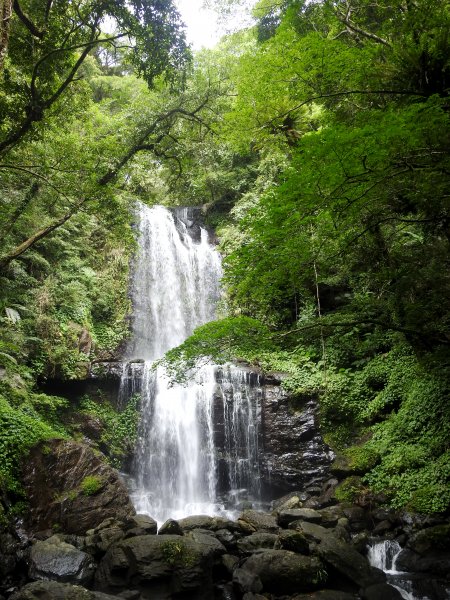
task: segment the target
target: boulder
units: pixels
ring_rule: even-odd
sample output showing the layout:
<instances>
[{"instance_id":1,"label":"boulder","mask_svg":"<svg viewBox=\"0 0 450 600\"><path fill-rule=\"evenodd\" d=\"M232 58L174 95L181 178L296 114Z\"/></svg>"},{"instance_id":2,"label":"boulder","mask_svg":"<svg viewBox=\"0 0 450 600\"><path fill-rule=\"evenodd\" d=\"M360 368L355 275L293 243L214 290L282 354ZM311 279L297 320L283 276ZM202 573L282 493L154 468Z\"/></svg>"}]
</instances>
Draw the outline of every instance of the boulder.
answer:
<instances>
[{"instance_id":1,"label":"boulder","mask_svg":"<svg viewBox=\"0 0 450 600\"><path fill-rule=\"evenodd\" d=\"M95 588L100 591L113 594L129 588L139 590L143 598L170 597L182 594L194 600L210 600L213 596L212 568L216 551L209 541L195 541L187 536L167 535L146 535L126 539L112 545L101 561L95 577Z\"/></svg>"},{"instance_id":2,"label":"boulder","mask_svg":"<svg viewBox=\"0 0 450 600\"><path fill-rule=\"evenodd\" d=\"M229 554L224 554L221 558L222 565L229 576L233 576L232 575L234 571L237 567L239 562L239 560L236 556Z\"/></svg>"},{"instance_id":3,"label":"boulder","mask_svg":"<svg viewBox=\"0 0 450 600\"><path fill-rule=\"evenodd\" d=\"M437 551L450 553L450 524L448 523L437 525L420 530L409 538L407 545L410 549L419 554L424 555L428 553Z\"/></svg>"},{"instance_id":4,"label":"boulder","mask_svg":"<svg viewBox=\"0 0 450 600\"><path fill-rule=\"evenodd\" d=\"M363 600L401 600L403 597L397 589L390 585L386 583L378 583L361 590L360 595Z\"/></svg>"},{"instance_id":5,"label":"boulder","mask_svg":"<svg viewBox=\"0 0 450 600\"><path fill-rule=\"evenodd\" d=\"M283 530L279 533L277 544L274 548L279 549L289 550L298 553L306 555L310 554L308 542L305 537L301 532L290 530Z\"/></svg>"},{"instance_id":6,"label":"boulder","mask_svg":"<svg viewBox=\"0 0 450 600\"><path fill-rule=\"evenodd\" d=\"M276 516L263 512L252 510L246 510L239 515L238 522L242 528L250 533L255 531L271 533L277 533L279 529Z\"/></svg>"},{"instance_id":7,"label":"boulder","mask_svg":"<svg viewBox=\"0 0 450 600\"><path fill-rule=\"evenodd\" d=\"M310 523L300 520L294 520L289 525L289 529L299 531L304 535L307 540L320 543L325 537L332 534L331 531L318 524Z\"/></svg>"},{"instance_id":8,"label":"boulder","mask_svg":"<svg viewBox=\"0 0 450 600\"><path fill-rule=\"evenodd\" d=\"M293 491L286 495L273 501L271 505L273 509L278 511L299 508L303 507L303 502L307 501L309 497L305 492Z\"/></svg>"},{"instance_id":9,"label":"boulder","mask_svg":"<svg viewBox=\"0 0 450 600\"><path fill-rule=\"evenodd\" d=\"M383 520L385 521L381 521L373 528L372 533L374 535L381 535L385 534L392 529L393 529L393 525L391 521L389 520Z\"/></svg>"},{"instance_id":10,"label":"boulder","mask_svg":"<svg viewBox=\"0 0 450 600\"><path fill-rule=\"evenodd\" d=\"M246 589L241 585L242 591L254 592L258 593L262 591L272 593L277 595L292 594L299 591L308 591L316 589L321 586L326 577L326 572L320 559L316 557L308 557L285 550L260 550L249 557L237 571L242 571L248 574L248 580L252 585L252 589ZM261 590L257 584L259 580L263 586ZM242 585L242 573L240 576Z\"/></svg>"},{"instance_id":11,"label":"boulder","mask_svg":"<svg viewBox=\"0 0 450 600\"><path fill-rule=\"evenodd\" d=\"M330 467L329 472L341 479L343 479L352 475L361 475L365 472L363 469L359 469L354 466L350 458L344 454L338 453Z\"/></svg>"},{"instance_id":12,"label":"boulder","mask_svg":"<svg viewBox=\"0 0 450 600\"><path fill-rule=\"evenodd\" d=\"M366 529L370 529L371 525L370 521L369 521L367 512L361 507L357 506L350 506L343 509L344 516L348 519L351 531L356 532L361 531Z\"/></svg>"},{"instance_id":13,"label":"boulder","mask_svg":"<svg viewBox=\"0 0 450 600\"><path fill-rule=\"evenodd\" d=\"M321 516L321 520L320 524L325 527L330 528L335 527L338 523L340 517L342 516L339 507L333 507L331 508L326 508L319 511Z\"/></svg>"},{"instance_id":14,"label":"boulder","mask_svg":"<svg viewBox=\"0 0 450 600\"><path fill-rule=\"evenodd\" d=\"M139 514L131 517L126 523L127 533L126 532L127 537L130 536L142 535L146 534L153 535L157 534L158 528L157 523L154 519L147 515L143 514Z\"/></svg>"},{"instance_id":15,"label":"boulder","mask_svg":"<svg viewBox=\"0 0 450 600\"><path fill-rule=\"evenodd\" d=\"M233 551L236 549L237 542L241 536L237 532L233 532L227 529L220 529L215 532L216 537L228 550Z\"/></svg>"},{"instance_id":16,"label":"boulder","mask_svg":"<svg viewBox=\"0 0 450 600\"><path fill-rule=\"evenodd\" d=\"M369 536L367 532L360 532L356 534L351 538L351 545L361 554L365 555L367 552L367 548L369 544Z\"/></svg>"},{"instance_id":17,"label":"boulder","mask_svg":"<svg viewBox=\"0 0 450 600\"><path fill-rule=\"evenodd\" d=\"M34 579L53 580L58 582L69 583L76 583L82 585L88 585L92 579L95 568L92 557L88 554L79 550L73 546L60 540L58 536L53 536L47 540L36 542L31 549L29 564L29 578Z\"/></svg>"},{"instance_id":18,"label":"boulder","mask_svg":"<svg viewBox=\"0 0 450 600\"><path fill-rule=\"evenodd\" d=\"M177 520L178 524L183 532L189 531L195 529L202 529L214 531L222 529L227 529L234 531L238 530L239 528L235 522L221 517L214 517L202 515L197 516L191 516Z\"/></svg>"},{"instance_id":19,"label":"boulder","mask_svg":"<svg viewBox=\"0 0 450 600\"><path fill-rule=\"evenodd\" d=\"M425 556L423 556L405 547L396 558L395 566L397 570L407 572L430 573L442 577L446 577L450 571L450 553L431 552Z\"/></svg>"},{"instance_id":20,"label":"boulder","mask_svg":"<svg viewBox=\"0 0 450 600\"><path fill-rule=\"evenodd\" d=\"M216 538L212 532L205 530L196 529L196 530L189 531L186 535L186 537L202 545L205 549L208 548L211 553L214 557L220 556L226 553L226 549L224 545Z\"/></svg>"},{"instance_id":21,"label":"boulder","mask_svg":"<svg viewBox=\"0 0 450 600\"><path fill-rule=\"evenodd\" d=\"M169 519L164 522L162 526L159 528L158 533L160 535L169 535L167 534L176 535L183 535L183 530L177 521L173 519Z\"/></svg>"},{"instance_id":22,"label":"boulder","mask_svg":"<svg viewBox=\"0 0 450 600\"><path fill-rule=\"evenodd\" d=\"M256 593L257 594L263 590L263 585L261 580L257 574L243 568L239 568L234 571L233 576L233 583L239 592L244 595Z\"/></svg>"},{"instance_id":23,"label":"boulder","mask_svg":"<svg viewBox=\"0 0 450 600\"><path fill-rule=\"evenodd\" d=\"M359 597L354 594L336 590L319 590L319 591L307 594L307 595L302 594L298 595L292 596L290 600L354 600Z\"/></svg>"},{"instance_id":24,"label":"boulder","mask_svg":"<svg viewBox=\"0 0 450 600\"><path fill-rule=\"evenodd\" d=\"M257 532L243 538L237 542L237 546L239 553L244 554L249 554L259 549L264 548L273 549L278 541L278 536L275 534L261 532Z\"/></svg>"},{"instance_id":25,"label":"boulder","mask_svg":"<svg viewBox=\"0 0 450 600\"><path fill-rule=\"evenodd\" d=\"M370 566L366 558L361 555L358 551L349 544L336 537L330 530L316 524L306 522L302 522L296 526L305 536L308 540L313 541L317 544L315 551L325 563L331 565L334 569L360 587L367 587L373 584L385 582L385 576L383 572Z\"/></svg>"},{"instance_id":26,"label":"boulder","mask_svg":"<svg viewBox=\"0 0 450 600\"><path fill-rule=\"evenodd\" d=\"M118 472L110 466L87 445L67 440L54 439L38 445L33 448L23 466L23 481L28 491L29 509L26 520L26 525L29 530L34 531L56 527L67 533L83 534L89 529L94 528L108 517L125 520L135 514L126 487L119 477Z\"/></svg>"},{"instance_id":27,"label":"boulder","mask_svg":"<svg viewBox=\"0 0 450 600\"><path fill-rule=\"evenodd\" d=\"M307 503L304 504L305 508L307 506L313 508L323 508L335 504L336 500L335 493L336 489L339 484L339 480L335 478L332 478L325 481L322 486L317 498L316 498L314 506Z\"/></svg>"},{"instance_id":28,"label":"boulder","mask_svg":"<svg viewBox=\"0 0 450 600\"><path fill-rule=\"evenodd\" d=\"M111 596L100 593L89 591L81 586L51 581L41 581L28 584L12 595L9 600L117 600L116 596Z\"/></svg>"},{"instance_id":29,"label":"boulder","mask_svg":"<svg viewBox=\"0 0 450 600\"><path fill-rule=\"evenodd\" d=\"M287 527L292 521L299 520L306 521L314 523L321 523L322 517L321 513L313 509L309 508L296 508L298 509L282 510L278 511L278 524L282 527Z\"/></svg>"},{"instance_id":30,"label":"boulder","mask_svg":"<svg viewBox=\"0 0 450 600\"><path fill-rule=\"evenodd\" d=\"M105 528L90 534L85 537L85 549L91 554L97 558L97 559L104 555L112 543L119 541L125 537L125 533L122 528L115 526L106 528Z\"/></svg>"}]
</instances>

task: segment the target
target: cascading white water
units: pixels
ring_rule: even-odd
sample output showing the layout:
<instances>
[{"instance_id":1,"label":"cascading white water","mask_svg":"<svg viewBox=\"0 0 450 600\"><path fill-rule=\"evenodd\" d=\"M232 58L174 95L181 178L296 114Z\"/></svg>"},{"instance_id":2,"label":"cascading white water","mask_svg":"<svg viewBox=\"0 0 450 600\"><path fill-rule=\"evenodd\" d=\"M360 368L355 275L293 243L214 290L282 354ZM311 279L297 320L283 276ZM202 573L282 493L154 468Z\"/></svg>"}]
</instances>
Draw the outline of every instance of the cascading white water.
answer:
<instances>
[{"instance_id":1,"label":"cascading white water","mask_svg":"<svg viewBox=\"0 0 450 600\"><path fill-rule=\"evenodd\" d=\"M396 559L402 549L399 543L394 540L385 540L382 542L378 542L368 547L368 559L371 565L387 573L397 573L395 566Z\"/></svg>"},{"instance_id":2,"label":"cascading white water","mask_svg":"<svg viewBox=\"0 0 450 600\"><path fill-rule=\"evenodd\" d=\"M128 361L124 366L119 401L122 405L135 391L141 394L141 416L134 469L134 486L131 494L137 511L149 514L159 521L196 514L219 514L224 506L218 502L218 494L243 487L253 495L259 495L258 448L258 385L249 393L249 375L233 366L219 371L213 366L203 368L187 386L171 386L162 368L154 368L152 363L168 350L184 341L196 327L213 319L220 294L221 263L219 254L209 242L207 232L201 228L196 242L189 232L190 219L189 209L179 210L174 214L162 207L149 208L142 204L138 205L139 248L135 261L131 291L133 310L132 335L127 352ZM222 412L223 434L218 434L214 413ZM225 438L225 447L219 452L217 445L219 437Z\"/></svg>"},{"instance_id":3,"label":"cascading white water","mask_svg":"<svg viewBox=\"0 0 450 600\"><path fill-rule=\"evenodd\" d=\"M396 561L402 549L399 543L394 540L383 540L385 541L375 543L369 546L367 556L370 564L384 571L387 575L388 583L398 590L404 600L430 600L428 596L416 595L413 589L413 583L407 575L409 574L396 570Z\"/></svg>"},{"instance_id":4,"label":"cascading white water","mask_svg":"<svg viewBox=\"0 0 450 600\"><path fill-rule=\"evenodd\" d=\"M139 203L138 221L139 233L139 251L135 262L132 289L133 312L132 337L127 353L129 359L136 358L153 361L163 356L166 351L182 343L193 331L196 327L213 319L215 315L215 307L220 294L221 261L218 252L209 244L207 230L201 229L200 243L195 243L189 234L185 223L163 207L157 206L151 208ZM185 211L180 211L180 216L186 218Z\"/></svg>"},{"instance_id":5,"label":"cascading white water","mask_svg":"<svg viewBox=\"0 0 450 600\"><path fill-rule=\"evenodd\" d=\"M192 514L213 514L219 509L215 504L216 482L216 468L214 450L211 404L215 384L213 367L203 368L196 381L184 387L170 385L162 369L153 370L150 364L146 364L144 372L142 391L142 418L140 434L136 457L136 479L137 487L133 498L138 511L150 514L159 521L163 521L170 517L176 519Z\"/></svg>"}]
</instances>

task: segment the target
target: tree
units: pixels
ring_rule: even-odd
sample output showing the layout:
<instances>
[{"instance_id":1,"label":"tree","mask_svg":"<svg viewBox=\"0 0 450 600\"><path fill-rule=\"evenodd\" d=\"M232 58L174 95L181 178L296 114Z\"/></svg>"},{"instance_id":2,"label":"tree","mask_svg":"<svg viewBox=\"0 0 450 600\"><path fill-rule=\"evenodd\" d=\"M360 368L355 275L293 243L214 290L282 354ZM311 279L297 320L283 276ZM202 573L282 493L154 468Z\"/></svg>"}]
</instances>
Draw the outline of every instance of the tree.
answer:
<instances>
[{"instance_id":1,"label":"tree","mask_svg":"<svg viewBox=\"0 0 450 600\"><path fill-rule=\"evenodd\" d=\"M131 123L121 113L101 124L104 129L102 142L98 140L99 129L95 130L95 124L98 120L96 112L84 113L83 122L74 120L73 124L79 129L76 135L68 136L57 126L53 129L57 140L45 139L45 152L49 158L50 143L55 143L53 165L35 166L13 162L0 164L0 168L26 175L36 182L58 194L62 202L60 209L63 213L7 251L0 258L0 269L4 269L13 261L34 245L60 227L81 210L96 210L100 204L111 200L110 188L125 168L141 153L151 153L154 160L180 162L177 156L178 144L176 130L180 120L193 124L201 132L209 127L204 116L205 108L215 91L211 90L201 97L188 93L172 98L168 94L150 95L143 89L140 96L134 98L127 107L128 115L132 112L134 119ZM13 221L28 209L28 200L14 211ZM73 162L71 168L67 163L68 141L73 143L70 149ZM43 146L36 142L27 151L37 149ZM67 174L77 172L77 179L67 178ZM66 180L61 182L61 174L65 174ZM17 157L25 158L19 151ZM53 210L60 205L53 203ZM62 160L67 166L62 168ZM4 239L3 244L9 241Z\"/></svg>"},{"instance_id":2,"label":"tree","mask_svg":"<svg viewBox=\"0 0 450 600\"><path fill-rule=\"evenodd\" d=\"M2 125L0 132L0 153L5 153L47 118L50 110L54 111L61 107L60 100L78 77L82 66L90 52L100 45L118 46L124 45L128 48L127 59L150 86L156 77L162 75L173 84L180 80L182 71L188 61L189 55L179 20L179 16L171 0L138 0L127 3L123 0L102 2L95 0L85 2L66 0L55 2L38 3L14 0L13 6L14 12L10 25L10 46L3 74L3 94L0 99L0 110ZM116 26L116 33L104 34L101 29L106 20Z\"/></svg>"}]
</instances>

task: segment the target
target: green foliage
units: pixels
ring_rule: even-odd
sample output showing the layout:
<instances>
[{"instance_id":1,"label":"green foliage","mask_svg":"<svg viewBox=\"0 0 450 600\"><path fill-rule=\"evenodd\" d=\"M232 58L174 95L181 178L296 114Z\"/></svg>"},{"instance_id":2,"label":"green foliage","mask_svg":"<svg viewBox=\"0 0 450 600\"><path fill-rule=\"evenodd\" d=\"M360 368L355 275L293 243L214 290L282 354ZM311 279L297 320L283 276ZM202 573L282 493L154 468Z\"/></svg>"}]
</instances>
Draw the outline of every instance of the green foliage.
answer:
<instances>
[{"instance_id":1,"label":"green foliage","mask_svg":"<svg viewBox=\"0 0 450 600\"><path fill-rule=\"evenodd\" d=\"M424 366L418 366L414 379L404 380L403 389L404 398L397 412L390 414L386 421L373 427L374 434L368 445L380 454L380 464L367 474L366 480L375 491L386 493L390 498L393 506L398 507L406 506L418 512L441 512L447 510L450 505L449 485L450 471L450 457L447 444L450 431L450 411L448 403L449 378L446 372L431 370L427 363L428 372L424 370Z\"/></svg>"},{"instance_id":2,"label":"green foliage","mask_svg":"<svg viewBox=\"0 0 450 600\"><path fill-rule=\"evenodd\" d=\"M35 414L29 414L24 407L18 410L13 408L4 397L0 395L0 477L1 485L9 491L17 493L21 491L18 475L21 461L32 446L43 440L57 437L61 437L61 433L57 431Z\"/></svg>"},{"instance_id":3,"label":"green foliage","mask_svg":"<svg viewBox=\"0 0 450 600\"><path fill-rule=\"evenodd\" d=\"M89 496L93 495L99 491L103 487L103 482L101 478L97 476L93 475L91 476L86 476L82 481L80 485L81 491L84 495Z\"/></svg>"},{"instance_id":4,"label":"green foliage","mask_svg":"<svg viewBox=\"0 0 450 600\"><path fill-rule=\"evenodd\" d=\"M191 336L181 345L167 352L163 362L167 369L169 375L178 382L185 382L189 376L189 372L200 365L199 360L201 359L219 364L223 364L234 359L238 359L250 361L256 361L260 354L276 347L270 336L268 328L263 324L255 319L241 316L242 317L231 317L205 324L197 328Z\"/></svg>"},{"instance_id":5,"label":"green foliage","mask_svg":"<svg viewBox=\"0 0 450 600\"><path fill-rule=\"evenodd\" d=\"M354 503L358 501L367 491L367 490L363 485L360 477L356 476L352 476L343 480L337 487L335 493L336 499L341 502L350 503Z\"/></svg>"},{"instance_id":6,"label":"green foliage","mask_svg":"<svg viewBox=\"0 0 450 600\"><path fill-rule=\"evenodd\" d=\"M99 419L102 425L102 432L100 442L102 450L107 454L107 458L114 467L121 468L124 458L132 449L136 440L139 415L138 409L140 397L136 393L128 402L125 408L121 411L116 410L111 403L104 399L95 401L85 396L81 401L79 408L82 414L93 416Z\"/></svg>"},{"instance_id":7,"label":"green foliage","mask_svg":"<svg viewBox=\"0 0 450 600\"><path fill-rule=\"evenodd\" d=\"M425 512L445 511L449 504L448 312L445 308L450 289L448 210L450 127L448 106L450 17L445 1L377 2L354 0L349 14L344 2L314 1L258 2L255 7L256 28L227 37L217 49L199 52L181 97L174 97L160 75L174 83L187 57L172 2L90 3L75 14L70 1L53 4L43 36L33 35L16 13L11 21L10 47L2 76L0 140L5 156L0 165L0 266L0 377L0 392L7 400L1 412L17 430L32 428L38 440L63 429L61 423L64 401L31 392L35 377L84 378L90 360L113 357L127 335L128 262L133 250L132 205L136 197L152 202L202 205L208 222L218 227L225 268L223 318L198 328L190 338L163 359L172 377L181 382L204 360L222 363L235 359L287 374L282 385L291 393L293 410L303 397L319 397L321 428L329 444L341 450L355 472L367 472L363 480L346 480L337 493L348 502L369 490L386 495L393 506ZM99 419L104 427L100 444L118 466L137 432L136 397L121 414L105 401L82 400L81 410ZM95 55L81 55L94 23L108 13L121 31L132 31L133 48L112 51L110 42L95 43ZM39 226L48 227L70 210L73 216L8 264L1 259L35 234ZM14 437L3 444L6 459L3 476L11 487L18 459L28 448ZM46 17L40 4L22 1L36 27L41 28ZM80 57L82 65L65 91L61 86ZM152 92L130 72L134 69L155 86ZM220 1L223 11L243 4L239 0ZM132 147L141 149L125 163L123 159ZM184 551L172 547L169 561ZM61 43L78 47L59 53ZM98 183L108 175L108 186Z\"/></svg>"}]
</instances>

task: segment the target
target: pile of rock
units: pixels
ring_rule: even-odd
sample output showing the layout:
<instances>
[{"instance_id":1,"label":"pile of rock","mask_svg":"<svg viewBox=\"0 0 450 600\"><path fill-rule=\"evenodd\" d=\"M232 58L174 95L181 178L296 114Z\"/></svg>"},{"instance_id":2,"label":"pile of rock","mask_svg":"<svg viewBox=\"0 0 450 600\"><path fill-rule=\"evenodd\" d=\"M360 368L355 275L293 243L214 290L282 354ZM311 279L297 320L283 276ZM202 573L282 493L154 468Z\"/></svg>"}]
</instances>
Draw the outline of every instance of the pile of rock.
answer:
<instances>
[{"instance_id":1,"label":"pile of rock","mask_svg":"<svg viewBox=\"0 0 450 600\"><path fill-rule=\"evenodd\" d=\"M368 543L372 537L397 539L403 548L397 562L397 567L434 575L444 580L450 570L450 526L447 520L426 518L423 522L406 521L391 511L333 504L331 486L324 485L319 496L294 491L273 504L271 513L245 509L236 520L205 515L166 521L158 530L156 522L148 516L135 514L126 490L115 471L106 465L86 446L67 441L47 441L44 449L31 453L24 475L30 490L30 509L26 523L28 537L16 530L0 534L0 599L23 600L164 600L172 598L183 600L350 600L398 600L403 596L387 582L383 572L370 566L366 556ZM447 599L445 581L432 598Z\"/></svg>"},{"instance_id":2,"label":"pile of rock","mask_svg":"<svg viewBox=\"0 0 450 600\"><path fill-rule=\"evenodd\" d=\"M28 577L37 581L27 584L12 596L13 600L57 599L86 600L105 600L112 598L135 600L174 598L188 598L193 600L232 599L258 600L264 598L318 598L325 600L375 599L381 597L385 600L401 598L400 594L386 584L383 572L369 566L367 560L349 540L349 522L339 507L319 511L311 509L281 509L271 514L249 510L244 511L236 521L215 517L201 516L166 522L157 532L156 523L150 517L139 515L121 521L111 518L82 535L57 533L43 540L36 540L30 549L28 561Z\"/></svg>"}]
</instances>

